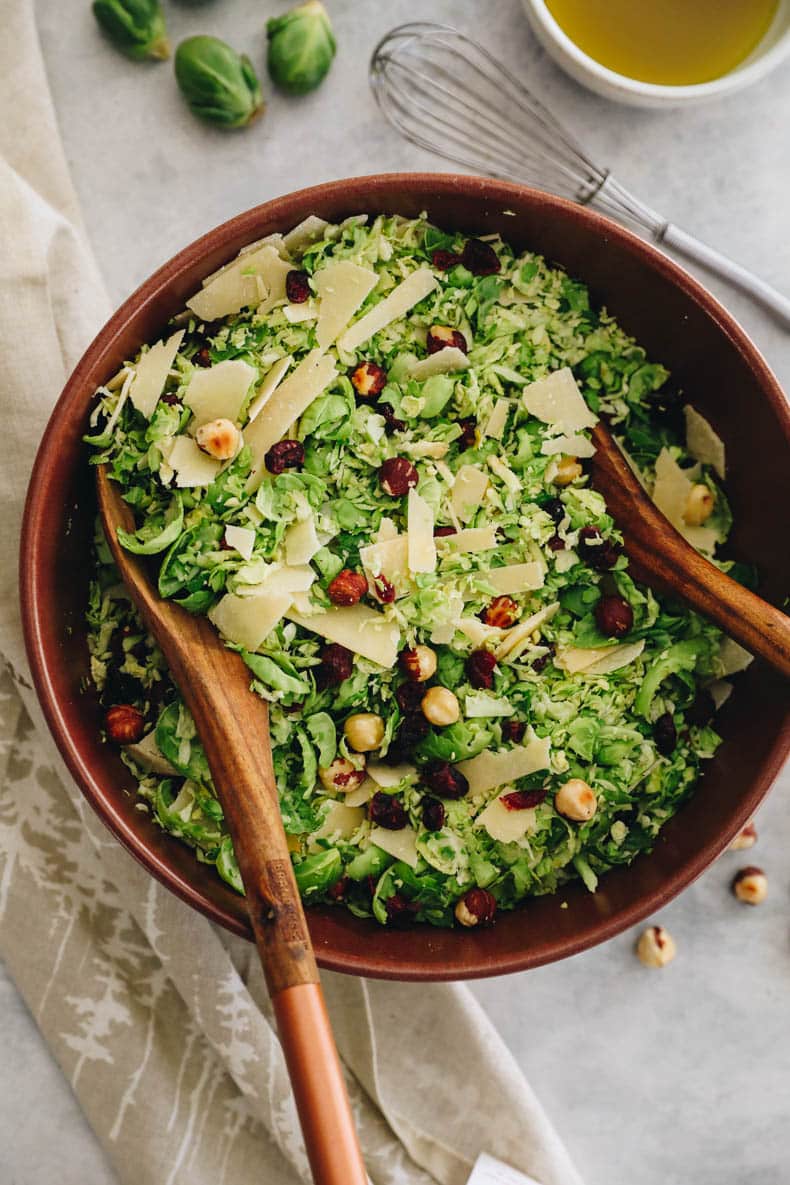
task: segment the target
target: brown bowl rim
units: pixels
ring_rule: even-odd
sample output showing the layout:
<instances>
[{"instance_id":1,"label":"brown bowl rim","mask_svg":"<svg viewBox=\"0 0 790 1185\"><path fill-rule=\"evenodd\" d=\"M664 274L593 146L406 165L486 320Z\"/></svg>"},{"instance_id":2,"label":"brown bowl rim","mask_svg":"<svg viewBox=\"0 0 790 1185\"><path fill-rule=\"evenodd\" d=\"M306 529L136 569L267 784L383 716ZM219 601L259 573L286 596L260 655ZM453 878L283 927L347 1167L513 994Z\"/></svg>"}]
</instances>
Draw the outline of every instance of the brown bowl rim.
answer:
<instances>
[{"instance_id":1,"label":"brown bowl rim","mask_svg":"<svg viewBox=\"0 0 790 1185\"><path fill-rule=\"evenodd\" d=\"M83 393L83 376L112 345L129 319L165 293L174 280L200 258L241 237L253 242L256 226L264 220L284 220L293 204L311 198L317 211L331 199L354 198L359 187L366 189L369 209L376 209L376 194L388 197L395 189L417 195L430 191L432 195L464 193L471 198L507 206L516 197L564 210L566 215L586 223L597 235L616 240L623 249L659 273L705 312L748 364L790 442L790 410L777 379L743 328L708 290L668 256L617 223L585 207L528 186L476 176L447 173L383 173L337 180L297 190L253 207L220 224L183 248L138 286L98 332L69 377L48 422L59 421ZM522 971L576 954L615 936L660 909L692 883L716 859L751 816L768 791L790 750L790 711L768 750L763 753L739 809L727 828L720 828L659 887L638 897L632 905L586 926L580 933L516 952L493 955L469 933L458 936L468 944L456 960L428 961L412 956L391 961L366 955L363 942L357 951L337 954L324 942L316 943L317 962L327 970L376 978L422 981L470 979ZM20 546L20 599L24 638L33 681L46 720L66 765L94 810L117 839L159 882L203 915L244 939L253 937L244 919L203 895L197 887L130 830L109 793L97 781L81 751L74 744L52 686L48 658L41 645L42 569L39 540L47 509L45 481L31 480L25 503ZM38 477L44 470L51 444L49 431L45 432L33 468Z\"/></svg>"}]
</instances>

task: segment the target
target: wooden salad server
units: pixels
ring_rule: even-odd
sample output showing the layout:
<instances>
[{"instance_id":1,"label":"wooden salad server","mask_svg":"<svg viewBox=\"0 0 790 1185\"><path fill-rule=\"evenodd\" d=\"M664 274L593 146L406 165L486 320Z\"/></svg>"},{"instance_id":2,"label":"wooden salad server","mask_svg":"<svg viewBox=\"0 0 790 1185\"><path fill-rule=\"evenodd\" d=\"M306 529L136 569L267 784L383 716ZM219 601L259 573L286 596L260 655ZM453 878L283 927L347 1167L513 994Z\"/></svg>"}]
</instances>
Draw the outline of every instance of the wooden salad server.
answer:
<instances>
[{"instance_id":1,"label":"wooden salad server","mask_svg":"<svg viewBox=\"0 0 790 1185\"><path fill-rule=\"evenodd\" d=\"M790 676L790 618L724 573L697 552L679 533L653 503L639 482L607 427L599 422L592 431L592 440L596 450L592 463L593 486L605 497L608 509L623 534L626 553L637 565L647 584L653 582L675 594L755 655L759 655L785 676Z\"/></svg>"},{"instance_id":2,"label":"wooden salad server","mask_svg":"<svg viewBox=\"0 0 790 1185\"><path fill-rule=\"evenodd\" d=\"M365 1169L281 819L269 735L268 705L249 690L250 674L239 654L226 648L208 618L193 615L158 596L142 558L121 549L116 529L134 530L133 514L103 466L97 467L98 504L112 555L122 578L148 629L157 641L196 724L233 844L245 889L248 912L273 1005L315 1185L369 1185Z\"/></svg>"}]
</instances>

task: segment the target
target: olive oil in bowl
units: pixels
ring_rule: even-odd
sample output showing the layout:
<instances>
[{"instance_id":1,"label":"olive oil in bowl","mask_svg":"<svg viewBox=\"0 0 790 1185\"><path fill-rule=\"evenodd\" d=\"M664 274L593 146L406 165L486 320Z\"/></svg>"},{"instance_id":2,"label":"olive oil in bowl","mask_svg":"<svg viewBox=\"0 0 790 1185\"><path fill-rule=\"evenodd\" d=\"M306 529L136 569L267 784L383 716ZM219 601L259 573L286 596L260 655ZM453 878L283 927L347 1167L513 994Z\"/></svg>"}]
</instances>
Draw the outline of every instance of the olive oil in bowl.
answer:
<instances>
[{"instance_id":1,"label":"olive oil in bowl","mask_svg":"<svg viewBox=\"0 0 790 1185\"><path fill-rule=\"evenodd\" d=\"M608 69L632 79L657 85L682 86L701 84L719 78L733 70L753 52L769 29L778 8L778 0L545 0L546 7L564 32L582 51Z\"/></svg>"}]
</instances>

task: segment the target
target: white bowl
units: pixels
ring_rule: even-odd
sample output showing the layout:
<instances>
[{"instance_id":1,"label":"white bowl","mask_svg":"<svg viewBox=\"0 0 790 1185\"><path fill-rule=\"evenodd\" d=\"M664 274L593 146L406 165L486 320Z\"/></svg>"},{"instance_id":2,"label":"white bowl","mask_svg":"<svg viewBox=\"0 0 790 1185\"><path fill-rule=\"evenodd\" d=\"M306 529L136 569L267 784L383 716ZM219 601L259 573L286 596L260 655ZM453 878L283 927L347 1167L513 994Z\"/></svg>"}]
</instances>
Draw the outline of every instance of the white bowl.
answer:
<instances>
[{"instance_id":1,"label":"white bowl","mask_svg":"<svg viewBox=\"0 0 790 1185\"><path fill-rule=\"evenodd\" d=\"M761 79L790 57L790 0L781 0L772 24L758 45L747 58L734 69L717 79L700 84L675 86L646 83L612 71L582 51L563 30L549 11L544 0L522 0L528 18L534 32L550 56L578 82L607 98L642 107L670 107L695 103L727 95Z\"/></svg>"}]
</instances>

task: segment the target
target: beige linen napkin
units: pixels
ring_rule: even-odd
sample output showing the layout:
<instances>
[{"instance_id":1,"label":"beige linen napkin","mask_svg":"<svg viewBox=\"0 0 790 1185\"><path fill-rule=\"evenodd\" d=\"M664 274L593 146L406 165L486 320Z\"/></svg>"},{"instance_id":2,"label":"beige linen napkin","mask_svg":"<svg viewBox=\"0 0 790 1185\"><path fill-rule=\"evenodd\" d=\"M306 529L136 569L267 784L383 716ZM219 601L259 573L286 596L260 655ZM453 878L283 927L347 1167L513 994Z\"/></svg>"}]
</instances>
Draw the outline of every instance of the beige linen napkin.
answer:
<instances>
[{"instance_id":1,"label":"beige linen napkin","mask_svg":"<svg viewBox=\"0 0 790 1185\"><path fill-rule=\"evenodd\" d=\"M31 689L20 634L15 567L22 502L37 443L66 374L109 311L96 266L85 241L50 102L29 0L6 0L0 54L0 104L15 122L0 121L0 555L0 952L122 1182L137 1185L293 1185L310 1180L297 1121L255 949L217 929L159 886L120 848L87 807L55 751ZM540 1106L490 1023L465 988L372 982L326 974L323 980L373 1185L463 1185L478 1154L486 1149L547 1185L579 1185L579 1178Z\"/></svg>"}]
</instances>

